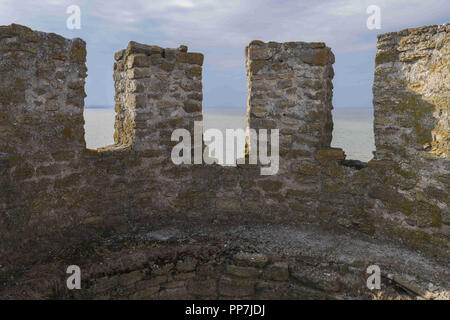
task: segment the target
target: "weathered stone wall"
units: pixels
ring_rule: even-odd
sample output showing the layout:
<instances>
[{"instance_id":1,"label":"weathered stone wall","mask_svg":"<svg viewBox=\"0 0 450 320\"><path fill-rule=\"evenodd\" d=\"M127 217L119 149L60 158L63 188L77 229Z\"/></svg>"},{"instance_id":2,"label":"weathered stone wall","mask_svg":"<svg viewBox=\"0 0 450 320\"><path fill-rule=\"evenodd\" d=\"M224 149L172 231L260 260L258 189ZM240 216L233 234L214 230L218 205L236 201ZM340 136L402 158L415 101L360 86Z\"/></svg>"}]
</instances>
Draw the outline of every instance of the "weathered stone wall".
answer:
<instances>
[{"instance_id":1,"label":"weathered stone wall","mask_svg":"<svg viewBox=\"0 0 450 320\"><path fill-rule=\"evenodd\" d=\"M187 226L197 224L207 228L221 224L267 223L275 228L280 224L309 225L325 229L330 233L346 232L357 238L369 236L377 241L388 241L409 247L443 260L449 257L449 171L448 150L449 26L434 26L407 30L380 36L376 64L374 91L376 156L364 168L348 165L343 150L330 147L332 129L331 106L334 55L323 43L281 43L254 41L246 48L248 85L247 121L250 129L280 129L280 169L276 175L261 176L261 164L248 164L226 167L212 164L174 165L170 156L175 142L171 140L172 130L186 128L194 139L194 121L201 120L202 85L201 81L203 54L187 52L187 48L169 49L130 42L126 49L116 53L114 67L116 114L114 145L95 150L85 149L83 122L84 79L86 75L84 42L78 39L68 40L56 35L35 32L25 27L13 25L0 28L0 69L2 73L0 92L0 188L0 255L9 261L6 270L18 272L18 265L27 266L53 252L63 255L65 248L83 248L84 243L115 243L120 236L142 234L155 227L180 221ZM159 295L173 285L168 282L153 291ZM222 296L219 276L214 282L219 291L210 297ZM138 267L123 272L142 275ZM153 276L147 274L140 281L152 280ZM260 297L256 292L244 297ZM196 295L186 290L188 297Z\"/></svg>"},{"instance_id":2,"label":"weathered stone wall","mask_svg":"<svg viewBox=\"0 0 450 320\"><path fill-rule=\"evenodd\" d=\"M269 207L283 215L290 213L296 217L313 215L318 207L317 195L321 192L318 171L319 165L315 158L317 150L330 147L333 126L331 118L332 102L332 86L334 54L322 43L288 42L284 43L252 41L246 49L248 92L247 119L249 129L278 129L280 134L279 161L279 169L276 175L263 178L255 187L262 186L259 197L265 204L261 209ZM247 195L247 187L242 194Z\"/></svg>"},{"instance_id":3,"label":"weathered stone wall","mask_svg":"<svg viewBox=\"0 0 450 320\"><path fill-rule=\"evenodd\" d=\"M330 49L323 43L290 42L284 43L252 41L246 50L247 62L248 92L248 107L247 116L250 129L267 129L278 128L282 137L281 155L284 160L282 164L286 170L292 162L313 161L315 150L329 147L331 142L333 125L331 117L332 103L332 86L334 56Z\"/></svg>"},{"instance_id":4,"label":"weathered stone wall","mask_svg":"<svg viewBox=\"0 0 450 320\"><path fill-rule=\"evenodd\" d=\"M177 168L171 161L171 150L177 142L170 141L173 130L183 128L188 130L192 138L194 137L194 121L202 121L202 82L202 74L203 54L187 52L187 46L181 46L177 49L162 48L130 42L126 50L118 51L115 56L114 73L116 93L115 98L116 102L115 145L101 150L128 149L132 152L137 152L140 158L137 166L129 166L125 168L127 176L133 177L145 184L148 191L137 195L144 204L135 210L146 213L153 208L164 210L170 210L177 201L173 199L179 192L191 179L191 175L185 164ZM191 151L192 161L194 149L193 145ZM173 183L175 177L178 183Z\"/></svg>"},{"instance_id":5,"label":"weathered stone wall","mask_svg":"<svg viewBox=\"0 0 450 320\"><path fill-rule=\"evenodd\" d=\"M327 157L318 160L321 164L320 173L321 187L319 207L317 217L327 224L335 223L350 230L356 230L375 237L396 239L416 249L439 255L449 256L449 187L448 134L449 82L448 75L449 25L409 29L379 36L374 85L374 118L376 154L367 167L357 171L347 166L348 162L339 157L339 150L333 150L337 161L332 161ZM320 150L316 154L320 156L331 151Z\"/></svg>"},{"instance_id":6,"label":"weathered stone wall","mask_svg":"<svg viewBox=\"0 0 450 320\"><path fill-rule=\"evenodd\" d=\"M145 233L134 233L126 237L111 238L104 244L89 242L80 247L67 248L64 252L47 256L45 261L28 265L22 269L2 270L1 276L8 275L10 279L2 284L0 299L219 299L359 299L388 298L449 299L450 295L448 288L450 277L447 265L441 265L430 259L425 260L421 254L407 250L403 247L357 239L352 236L321 231L310 226L303 229L284 226L277 228L251 225L234 227L223 225L190 229L180 225L161 229L149 227ZM381 268L382 276L381 290L370 291L366 285L367 277L366 268L374 263ZM66 286L66 267L75 264L81 268L81 290L69 290Z\"/></svg>"},{"instance_id":7,"label":"weathered stone wall","mask_svg":"<svg viewBox=\"0 0 450 320\"><path fill-rule=\"evenodd\" d=\"M23 232L32 234L40 230L45 230L48 221L60 228L69 225L72 218L82 213L69 209L76 200L70 194L78 189L77 180L85 169L80 163L80 156L85 148L83 111L85 94L84 89L86 73L85 59L86 55L85 44L81 39L69 40L57 35L33 31L21 26L0 27L0 67L1 73L0 86L0 150L7 168L6 174L2 176L2 214L0 220L1 236L21 237Z\"/></svg>"},{"instance_id":8,"label":"weathered stone wall","mask_svg":"<svg viewBox=\"0 0 450 320\"><path fill-rule=\"evenodd\" d=\"M41 269L45 269L49 277L27 281L20 286L20 293L13 289L0 294L1 299L13 298L32 299L52 298L65 299L131 299L135 300L148 299L332 299L356 296L359 288L359 298L370 298L370 291L365 289L364 271L359 264L340 273L346 266L340 265L328 266L326 275L304 262L274 254L251 253L239 251L235 248L226 248L216 245L174 245L160 244L159 247L130 247L125 250L115 251L106 256L99 256L96 260L101 259L101 263L92 259L77 262L82 270L82 290L68 291L65 286L64 263L59 262L33 268L29 276L39 274ZM328 283L326 277L333 278Z\"/></svg>"},{"instance_id":9,"label":"weathered stone wall","mask_svg":"<svg viewBox=\"0 0 450 320\"><path fill-rule=\"evenodd\" d=\"M379 36L374 88L375 124L375 139L378 159L407 158L411 155L415 158L422 151L429 151L434 154L448 156L449 144L449 117L448 112L450 103L449 54L449 45L448 26L444 25L405 30L397 33L389 33Z\"/></svg>"},{"instance_id":10,"label":"weathered stone wall","mask_svg":"<svg viewBox=\"0 0 450 320\"><path fill-rule=\"evenodd\" d=\"M390 212L390 217L395 223L395 233L408 241L415 241L418 248L421 242L433 242L436 247L448 250L450 214L449 172L449 114L450 102L449 25L441 25L404 30L379 36L373 92L375 113L374 121L376 150L376 157L369 164L376 173L375 185L369 190L369 196L377 199L376 206L380 212Z\"/></svg>"},{"instance_id":11,"label":"weathered stone wall","mask_svg":"<svg viewBox=\"0 0 450 320\"><path fill-rule=\"evenodd\" d=\"M187 52L187 47L183 46L178 49L167 49L130 42L126 50L119 51L115 56L117 61L114 66L115 71L114 75L116 92L116 110L117 114L115 127L116 131L114 136L116 145L131 146L133 150L146 151L165 152L165 156L170 155L172 144L170 139L173 128L184 128L190 130L193 137L193 129L194 121L202 121L202 82L201 84L202 74L203 54Z\"/></svg>"}]
</instances>

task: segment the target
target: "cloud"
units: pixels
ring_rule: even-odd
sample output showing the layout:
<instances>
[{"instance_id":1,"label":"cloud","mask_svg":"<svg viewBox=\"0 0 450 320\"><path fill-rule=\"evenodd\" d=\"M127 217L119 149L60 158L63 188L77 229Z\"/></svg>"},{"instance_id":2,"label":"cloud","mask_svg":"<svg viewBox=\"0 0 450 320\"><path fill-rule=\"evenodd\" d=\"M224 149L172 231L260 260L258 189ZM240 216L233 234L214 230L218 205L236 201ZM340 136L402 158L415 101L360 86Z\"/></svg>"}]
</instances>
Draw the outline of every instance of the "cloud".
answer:
<instances>
[{"instance_id":1,"label":"cloud","mask_svg":"<svg viewBox=\"0 0 450 320\"><path fill-rule=\"evenodd\" d=\"M373 4L380 6L382 13L382 26L389 30L422 24L437 17L442 17L444 12L449 12L450 4L447 0L333 0L324 1L308 0L299 1L249 0L245 1L235 0L195 0L129 1L125 11L123 7L123 1L113 0L105 4L97 2L93 7L92 14L117 25L133 25L145 32L147 21L152 21L153 27L166 36L169 43L189 43L195 47L204 49L220 47L234 49L241 49L253 39L284 41L324 41L336 51L364 50L373 45L373 41L367 42L364 36L380 32L368 30L366 26L367 13L366 8Z\"/></svg>"},{"instance_id":2,"label":"cloud","mask_svg":"<svg viewBox=\"0 0 450 320\"><path fill-rule=\"evenodd\" d=\"M376 48L376 38L377 34L420 25L449 22L450 1L446 0L249 0L115 0L104 1L97 0L0 0L0 25L17 23L48 32L56 32L68 37L82 37L88 42L88 64L91 78L95 84L104 77L104 72L111 64L105 57L122 48L131 40L175 48L182 43L188 45L190 50L205 53L205 82L211 81L211 86L222 87L222 80L226 78L215 77L215 73L244 74L244 48L252 40L257 39L265 41L324 41L336 54L337 58L341 55L365 53L372 61ZM82 19L82 30L72 31L66 29L65 24L67 17L66 8L74 3L81 7ZM381 30L367 30L366 23L368 16L366 10L369 5L378 5L381 10ZM100 104L104 96L98 95L94 103ZM340 81L350 83L349 77L342 77ZM342 60L338 59L335 66L337 70ZM92 95L96 95L98 90L92 89ZM113 96L111 85L109 97ZM352 59L349 60L346 65L351 65ZM373 66L369 65L370 73Z\"/></svg>"}]
</instances>

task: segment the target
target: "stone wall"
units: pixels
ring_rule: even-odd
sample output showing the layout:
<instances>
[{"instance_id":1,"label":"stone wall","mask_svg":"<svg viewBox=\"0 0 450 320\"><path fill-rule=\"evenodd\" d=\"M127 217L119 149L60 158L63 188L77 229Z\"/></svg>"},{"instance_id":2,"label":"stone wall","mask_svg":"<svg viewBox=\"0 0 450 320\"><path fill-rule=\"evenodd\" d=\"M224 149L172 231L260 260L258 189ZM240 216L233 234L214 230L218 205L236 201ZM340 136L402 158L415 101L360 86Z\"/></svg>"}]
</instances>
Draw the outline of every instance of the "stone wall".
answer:
<instances>
[{"instance_id":1,"label":"stone wall","mask_svg":"<svg viewBox=\"0 0 450 320\"><path fill-rule=\"evenodd\" d=\"M2 74L0 88L0 119L1 123L0 148L6 168L6 175L2 176L2 214L0 220L2 244L6 244L4 237L21 238L24 233L29 235L46 228L46 221L50 220L59 227L69 226L73 217L83 213L68 209L73 205L71 194L78 189L77 183L86 167L80 165L81 154L85 149L83 112L85 92L84 87L87 69L85 65L86 57L85 43L80 39L69 40L55 34L36 32L21 26L13 25L8 27L0 26L0 69Z\"/></svg>"},{"instance_id":2,"label":"stone wall","mask_svg":"<svg viewBox=\"0 0 450 320\"><path fill-rule=\"evenodd\" d=\"M397 229L395 233L399 233L406 239L420 242L435 236L436 246L448 249L450 204L449 184L450 170L448 157L449 153L449 112L450 102L449 25L443 25L404 30L396 33L387 33L378 37L378 50L375 61L374 101L375 115L374 120L376 151L376 157L368 164L376 171L377 177L375 185L369 191L369 196L377 199L376 205L384 212L391 212L391 218L402 226L404 230Z\"/></svg>"},{"instance_id":3,"label":"stone wall","mask_svg":"<svg viewBox=\"0 0 450 320\"><path fill-rule=\"evenodd\" d=\"M294 285L289 280L291 273L295 273L293 264L290 272L288 261L282 261L281 257L269 257L263 254L239 252L234 254L232 250L224 250L214 246L199 248L193 246L173 250L171 254L154 254L138 266L143 269L100 277L92 277L85 283L87 288L85 297L94 297L106 299L118 299L122 298L137 299L258 299L301 298L302 294L299 286ZM310 289L319 297L326 297L325 291ZM183 256L186 251L190 251L188 256ZM311 292L308 297L312 298Z\"/></svg>"},{"instance_id":4,"label":"stone wall","mask_svg":"<svg viewBox=\"0 0 450 320\"><path fill-rule=\"evenodd\" d=\"M270 211L278 211L281 215L307 216L314 215L318 206L317 195L321 192L318 171L319 166L315 158L317 150L330 147L333 126L331 117L332 103L332 86L334 54L322 43L288 42L284 43L252 41L246 49L248 92L247 117L249 129L278 129L280 134L279 161L279 169L276 176L261 178L258 200L264 204L259 210L270 207ZM243 189L243 197L247 194L248 188ZM252 188L258 189L258 184Z\"/></svg>"},{"instance_id":5,"label":"stone wall","mask_svg":"<svg viewBox=\"0 0 450 320\"><path fill-rule=\"evenodd\" d=\"M86 74L84 42L80 39L68 40L56 35L38 32L16 25L0 28L0 69L2 73L0 92L0 209L0 255L8 262L5 271L15 273L54 252L62 256L67 248L83 248L86 243L115 243L119 237L135 236L157 227L177 221L187 226L200 225L206 230L212 226L231 224L239 225L267 223L274 228L285 224L325 229L332 234L347 233L356 239L367 238L411 248L442 261L449 258L449 173L448 150L449 26L432 26L386 34L379 37L374 86L376 156L367 165L355 165L346 160L343 150L330 147L332 130L331 105L334 55L324 44L296 42L283 43L252 41L246 50L248 89L247 121L249 129L280 129L280 169L276 175L261 175L261 164L247 164L225 167L214 164L174 165L170 156L176 141L171 141L172 130L186 128L196 140L194 122L202 119L202 54L189 52L186 46L170 49L130 42L127 48L115 54L114 72L116 111L114 145L94 150L86 149L83 129L84 81ZM147 286L160 295L173 284L161 283L161 287ZM142 276L142 281L154 281L137 269L127 271ZM227 296L220 292L221 277L213 281L220 296ZM247 151L251 153L254 144L248 139ZM223 277L228 277L228 267L223 265ZM250 293L244 297L261 297ZM201 151L192 149L191 156ZM261 266L257 274L266 272ZM237 261L226 262L234 267ZM186 291L189 298L196 295Z\"/></svg>"},{"instance_id":6,"label":"stone wall","mask_svg":"<svg viewBox=\"0 0 450 320\"><path fill-rule=\"evenodd\" d=\"M183 186L191 180L191 175L185 165L177 167L171 162L171 151L177 142L171 141L172 131L179 128L187 129L194 138L194 121L202 121L202 73L203 55L199 53L191 53L186 46L181 46L177 49L162 48L130 42L127 49L115 53L114 75L116 95L115 145L101 150L129 150L137 153L140 159L136 166L126 166L126 175L135 177L139 181L146 185L146 189L160 192L138 193L138 200L145 203L135 211L146 212L155 207L164 210L170 210L176 202L173 198ZM178 184L172 183L175 175ZM194 154L194 147L191 151L192 161ZM148 205L150 202L158 205Z\"/></svg>"},{"instance_id":7,"label":"stone wall","mask_svg":"<svg viewBox=\"0 0 450 320\"><path fill-rule=\"evenodd\" d=\"M411 299L450 299L448 267L402 247L358 239L352 236L321 231L310 226L304 229L287 226L274 227L253 225L232 227L224 225L194 228L183 225L155 229L151 227L144 233L135 232L125 237L113 237L104 243L86 243L81 247L66 248L63 253L48 255L44 261L5 272L3 267L1 275L8 274L10 279L3 284L0 293L0 299L224 299ZM366 268L374 263L382 269L382 290L371 291L366 287L367 275ZM66 267L75 264L81 268L81 290L68 290L66 286Z\"/></svg>"},{"instance_id":8,"label":"stone wall","mask_svg":"<svg viewBox=\"0 0 450 320\"><path fill-rule=\"evenodd\" d=\"M449 127L448 118L450 81L449 76L449 46L448 27L444 25L405 30L397 33L390 33L379 36L375 75L374 93L376 146L378 159L406 158L415 157L425 151L444 157L448 156L449 144Z\"/></svg>"}]
</instances>

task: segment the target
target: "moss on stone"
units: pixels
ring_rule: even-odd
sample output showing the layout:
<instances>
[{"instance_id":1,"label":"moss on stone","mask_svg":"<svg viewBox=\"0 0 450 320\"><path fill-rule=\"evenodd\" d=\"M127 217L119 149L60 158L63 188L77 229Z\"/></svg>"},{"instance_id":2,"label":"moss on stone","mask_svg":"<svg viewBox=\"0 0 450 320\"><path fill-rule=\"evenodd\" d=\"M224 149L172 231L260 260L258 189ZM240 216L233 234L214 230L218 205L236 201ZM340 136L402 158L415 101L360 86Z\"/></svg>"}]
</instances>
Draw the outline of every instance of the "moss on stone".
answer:
<instances>
[{"instance_id":1,"label":"moss on stone","mask_svg":"<svg viewBox=\"0 0 450 320\"><path fill-rule=\"evenodd\" d=\"M382 64L385 63L398 61L398 59L399 53L396 51L385 51L379 50L376 55L375 60L376 65Z\"/></svg>"}]
</instances>

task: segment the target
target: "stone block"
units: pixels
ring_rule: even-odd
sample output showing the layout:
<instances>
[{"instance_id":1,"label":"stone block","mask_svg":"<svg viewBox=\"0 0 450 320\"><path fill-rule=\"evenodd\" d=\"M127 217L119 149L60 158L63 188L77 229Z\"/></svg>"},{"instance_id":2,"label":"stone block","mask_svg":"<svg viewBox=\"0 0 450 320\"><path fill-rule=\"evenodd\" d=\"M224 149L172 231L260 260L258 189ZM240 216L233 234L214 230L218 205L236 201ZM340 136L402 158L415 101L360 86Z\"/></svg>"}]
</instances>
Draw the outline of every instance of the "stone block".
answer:
<instances>
[{"instance_id":1,"label":"stone block","mask_svg":"<svg viewBox=\"0 0 450 320\"><path fill-rule=\"evenodd\" d=\"M237 265L242 266L250 266L258 268L261 268L265 266L268 262L268 258L266 255L258 253L254 253L238 252L234 257L234 259Z\"/></svg>"},{"instance_id":2,"label":"stone block","mask_svg":"<svg viewBox=\"0 0 450 320\"><path fill-rule=\"evenodd\" d=\"M250 296L254 295L255 289L255 280L241 279L235 279L227 277L222 277L219 281L219 295L227 297L241 297Z\"/></svg>"},{"instance_id":3,"label":"stone block","mask_svg":"<svg viewBox=\"0 0 450 320\"><path fill-rule=\"evenodd\" d=\"M208 297L216 298L217 294L217 287L216 280L210 279L206 279L208 280L191 280L188 282L187 289L188 293L189 293L195 296Z\"/></svg>"}]
</instances>

